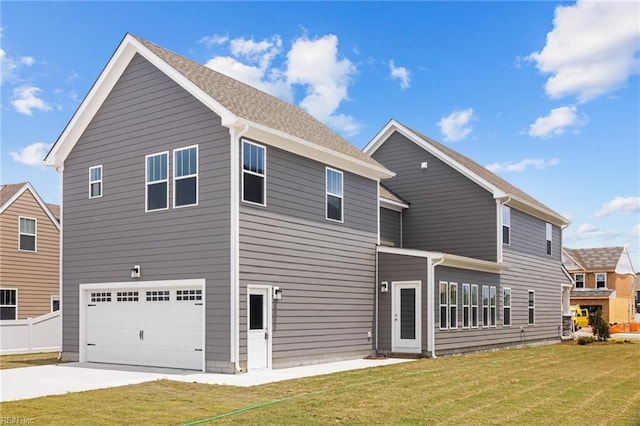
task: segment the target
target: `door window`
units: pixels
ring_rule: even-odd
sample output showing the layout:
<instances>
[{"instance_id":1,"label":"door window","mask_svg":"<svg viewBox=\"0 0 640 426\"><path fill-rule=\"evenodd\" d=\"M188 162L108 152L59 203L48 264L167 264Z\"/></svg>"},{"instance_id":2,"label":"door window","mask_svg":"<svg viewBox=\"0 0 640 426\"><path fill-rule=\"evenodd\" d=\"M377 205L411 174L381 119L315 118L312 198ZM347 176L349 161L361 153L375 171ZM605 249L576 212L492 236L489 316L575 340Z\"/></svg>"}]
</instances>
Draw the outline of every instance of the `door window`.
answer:
<instances>
[{"instance_id":1,"label":"door window","mask_svg":"<svg viewBox=\"0 0 640 426\"><path fill-rule=\"evenodd\" d=\"M249 305L250 312L249 313L249 330L264 330L264 312L263 300L264 296L261 294L250 294Z\"/></svg>"}]
</instances>

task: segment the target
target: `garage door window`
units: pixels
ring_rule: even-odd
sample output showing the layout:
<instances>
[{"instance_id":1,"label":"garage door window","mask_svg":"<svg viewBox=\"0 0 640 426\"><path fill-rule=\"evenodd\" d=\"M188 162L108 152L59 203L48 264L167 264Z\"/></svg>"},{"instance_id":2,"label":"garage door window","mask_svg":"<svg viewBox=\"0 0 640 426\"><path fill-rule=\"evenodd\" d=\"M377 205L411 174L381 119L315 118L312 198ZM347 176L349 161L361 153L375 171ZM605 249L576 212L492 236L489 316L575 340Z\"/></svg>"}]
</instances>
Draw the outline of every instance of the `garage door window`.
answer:
<instances>
[{"instance_id":1,"label":"garage door window","mask_svg":"<svg viewBox=\"0 0 640 426\"><path fill-rule=\"evenodd\" d=\"M91 301L92 303L105 302L111 302L111 292L94 292L96 293L91 293Z\"/></svg>"},{"instance_id":2,"label":"garage door window","mask_svg":"<svg viewBox=\"0 0 640 426\"><path fill-rule=\"evenodd\" d=\"M176 293L176 300L179 301L196 301L202 300L202 290L196 289L191 289L189 290L177 290Z\"/></svg>"},{"instance_id":3,"label":"garage door window","mask_svg":"<svg viewBox=\"0 0 640 426\"><path fill-rule=\"evenodd\" d=\"M116 302L137 302L138 300L138 292L136 291L132 291L126 292L117 292Z\"/></svg>"},{"instance_id":4,"label":"garage door window","mask_svg":"<svg viewBox=\"0 0 640 426\"><path fill-rule=\"evenodd\" d=\"M146 294L146 301L169 301L170 299L170 294L169 290L163 290L159 291L147 291Z\"/></svg>"}]
</instances>

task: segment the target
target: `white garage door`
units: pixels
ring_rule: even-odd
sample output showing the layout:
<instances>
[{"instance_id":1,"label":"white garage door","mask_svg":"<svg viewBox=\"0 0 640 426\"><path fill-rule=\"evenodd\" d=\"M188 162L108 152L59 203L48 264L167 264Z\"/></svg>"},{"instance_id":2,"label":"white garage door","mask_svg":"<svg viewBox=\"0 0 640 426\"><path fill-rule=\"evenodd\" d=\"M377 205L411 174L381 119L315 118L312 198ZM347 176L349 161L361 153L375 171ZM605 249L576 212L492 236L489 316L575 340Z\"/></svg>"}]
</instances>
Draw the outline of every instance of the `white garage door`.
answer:
<instances>
[{"instance_id":1,"label":"white garage door","mask_svg":"<svg viewBox=\"0 0 640 426\"><path fill-rule=\"evenodd\" d=\"M87 290L86 296L86 361L93 362L139 365L202 370L203 364L203 298L202 289L186 286L182 288L161 288L128 289L124 288Z\"/></svg>"}]
</instances>

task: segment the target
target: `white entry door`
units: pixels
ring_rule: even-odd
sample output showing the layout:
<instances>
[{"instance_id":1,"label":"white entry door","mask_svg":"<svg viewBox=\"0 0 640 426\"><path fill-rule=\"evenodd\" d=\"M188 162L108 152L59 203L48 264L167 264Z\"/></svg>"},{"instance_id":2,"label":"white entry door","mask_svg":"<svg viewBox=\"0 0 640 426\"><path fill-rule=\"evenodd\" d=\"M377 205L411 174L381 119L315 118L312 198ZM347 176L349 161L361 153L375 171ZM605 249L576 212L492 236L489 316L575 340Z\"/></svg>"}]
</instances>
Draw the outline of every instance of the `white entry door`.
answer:
<instances>
[{"instance_id":1,"label":"white entry door","mask_svg":"<svg viewBox=\"0 0 640 426\"><path fill-rule=\"evenodd\" d=\"M393 291L392 300L392 328L393 352L417 353L421 352L421 281L414 281L412 282L392 282Z\"/></svg>"},{"instance_id":2,"label":"white entry door","mask_svg":"<svg viewBox=\"0 0 640 426\"><path fill-rule=\"evenodd\" d=\"M247 370L253 370L270 368L271 364L271 289L268 287L250 287L248 289L247 312L247 322L248 326L247 337Z\"/></svg>"}]
</instances>

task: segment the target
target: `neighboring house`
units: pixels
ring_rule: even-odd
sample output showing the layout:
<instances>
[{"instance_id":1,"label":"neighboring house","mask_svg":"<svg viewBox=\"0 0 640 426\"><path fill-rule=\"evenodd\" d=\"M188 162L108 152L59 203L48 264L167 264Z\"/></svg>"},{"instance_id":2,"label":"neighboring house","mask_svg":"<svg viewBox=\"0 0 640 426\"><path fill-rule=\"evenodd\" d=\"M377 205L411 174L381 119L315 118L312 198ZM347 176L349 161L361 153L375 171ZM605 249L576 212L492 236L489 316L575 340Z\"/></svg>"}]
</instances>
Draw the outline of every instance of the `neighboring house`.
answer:
<instances>
[{"instance_id":1,"label":"neighboring house","mask_svg":"<svg viewBox=\"0 0 640 426\"><path fill-rule=\"evenodd\" d=\"M59 263L60 241L59 206L44 203L30 183L0 185L0 258L2 259L0 269L0 319L5 320L23 319L40 316L60 309L60 271Z\"/></svg>"},{"instance_id":2,"label":"neighboring house","mask_svg":"<svg viewBox=\"0 0 640 426\"><path fill-rule=\"evenodd\" d=\"M482 215L475 237L464 239L450 227L455 244L437 244L427 233L415 241L413 214L420 214L424 200L389 179L387 188L379 183L394 176L393 163L362 152L301 109L137 37L127 34L44 162L61 170L64 213L63 256L63 359L233 372L352 358L379 351L441 353L560 340L561 285L569 280L560 273L560 227L567 221L516 190L490 192L463 176L471 185L482 189L493 205L493 220L486 219L485 205L466 204L467 220ZM434 346L435 264L438 283L459 280L459 298L447 306L462 325L466 282L478 301L486 294L486 305L473 305L477 327L440 332ZM500 205L512 205L513 244L504 249L497 236L502 230ZM424 268L424 274L402 279L392 270L403 266L394 256ZM545 221L552 223L552 255L539 256L538 239L544 247ZM390 295L397 304L398 321L391 317ZM386 280L391 294L384 294L381 280ZM396 337L393 324L402 324ZM524 270L521 261L532 262ZM415 184L428 188L425 180Z\"/></svg>"},{"instance_id":3,"label":"neighboring house","mask_svg":"<svg viewBox=\"0 0 640 426\"><path fill-rule=\"evenodd\" d=\"M598 248L571 249L563 248L563 262L565 267L573 277L575 284L571 291L571 304L580 306L587 309L591 312L601 308L605 320L611 323L624 323L634 321L635 305L635 293L638 287L636 281L637 277L632 264L628 251L625 247L602 247Z\"/></svg>"}]
</instances>

